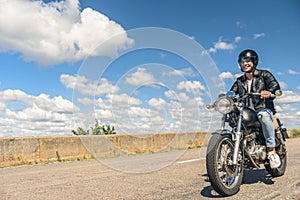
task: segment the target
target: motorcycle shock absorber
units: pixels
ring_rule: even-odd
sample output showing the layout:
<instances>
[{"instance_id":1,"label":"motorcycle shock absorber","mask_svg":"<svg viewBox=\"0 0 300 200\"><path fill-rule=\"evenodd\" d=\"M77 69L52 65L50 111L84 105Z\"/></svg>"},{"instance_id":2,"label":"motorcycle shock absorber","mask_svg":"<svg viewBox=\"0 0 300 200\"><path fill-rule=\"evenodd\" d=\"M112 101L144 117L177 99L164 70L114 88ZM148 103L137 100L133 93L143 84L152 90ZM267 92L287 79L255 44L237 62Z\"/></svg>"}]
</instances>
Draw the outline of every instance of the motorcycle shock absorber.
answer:
<instances>
[{"instance_id":1,"label":"motorcycle shock absorber","mask_svg":"<svg viewBox=\"0 0 300 200\"><path fill-rule=\"evenodd\" d=\"M285 141L287 137L288 139L289 137L287 133L287 129L282 127L283 125L278 117L277 119L276 119L279 126L279 130L282 135L283 140Z\"/></svg>"}]
</instances>

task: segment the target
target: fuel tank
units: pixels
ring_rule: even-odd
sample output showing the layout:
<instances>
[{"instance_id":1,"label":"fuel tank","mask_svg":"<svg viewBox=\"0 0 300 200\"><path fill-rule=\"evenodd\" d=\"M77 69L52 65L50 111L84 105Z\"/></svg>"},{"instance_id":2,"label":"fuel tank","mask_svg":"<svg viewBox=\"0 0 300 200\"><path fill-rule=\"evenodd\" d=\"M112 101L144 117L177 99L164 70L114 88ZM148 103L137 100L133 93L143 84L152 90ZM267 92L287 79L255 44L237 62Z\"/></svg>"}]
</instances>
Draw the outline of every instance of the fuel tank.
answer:
<instances>
[{"instance_id":1,"label":"fuel tank","mask_svg":"<svg viewBox=\"0 0 300 200\"><path fill-rule=\"evenodd\" d=\"M244 126L248 128L249 127L261 128L260 127L261 125L258 119L257 114L256 112L249 108L244 108L243 113L243 122Z\"/></svg>"}]
</instances>

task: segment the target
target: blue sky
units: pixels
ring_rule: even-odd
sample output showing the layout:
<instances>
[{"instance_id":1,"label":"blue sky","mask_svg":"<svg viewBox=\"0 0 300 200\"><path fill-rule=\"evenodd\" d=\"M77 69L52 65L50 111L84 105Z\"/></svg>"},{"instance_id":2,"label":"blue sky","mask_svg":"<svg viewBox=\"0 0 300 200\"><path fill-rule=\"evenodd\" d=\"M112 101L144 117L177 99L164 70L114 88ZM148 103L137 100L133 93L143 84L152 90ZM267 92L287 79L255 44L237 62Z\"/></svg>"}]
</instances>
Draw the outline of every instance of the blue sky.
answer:
<instances>
[{"instance_id":1,"label":"blue sky","mask_svg":"<svg viewBox=\"0 0 300 200\"><path fill-rule=\"evenodd\" d=\"M300 62L299 58L300 12L300 2L296 0L233 1L159 0L144 1L136 0L90 0L80 1L76 0L52 1L4 0L0 7L0 116L1 136L69 135L73 129L79 126L87 128L93 124L96 117L103 123L115 125L119 133L128 133L208 130L213 128L215 114L205 110L205 104L212 101L210 96L220 91L226 91L241 73L237 65L237 54L247 48L252 48L258 52L260 59L258 68L270 70L281 84L284 95L276 100L278 114L287 128L300 128ZM213 78L218 79L222 84L207 82ZM152 38L156 48L148 48ZM148 38L152 30L153 37Z\"/></svg>"}]
</instances>

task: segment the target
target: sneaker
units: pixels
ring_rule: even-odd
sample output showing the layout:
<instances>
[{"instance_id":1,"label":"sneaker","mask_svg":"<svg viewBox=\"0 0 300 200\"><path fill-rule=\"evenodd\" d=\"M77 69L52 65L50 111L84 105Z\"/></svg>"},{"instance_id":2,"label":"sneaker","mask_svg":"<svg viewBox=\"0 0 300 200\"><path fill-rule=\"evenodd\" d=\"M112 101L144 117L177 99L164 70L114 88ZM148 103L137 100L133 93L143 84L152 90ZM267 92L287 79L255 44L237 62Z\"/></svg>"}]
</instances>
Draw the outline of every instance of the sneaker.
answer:
<instances>
[{"instance_id":1,"label":"sneaker","mask_svg":"<svg viewBox=\"0 0 300 200\"><path fill-rule=\"evenodd\" d=\"M273 169L278 168L281 164L280 158L279 157L276 153L272 152L269 152L268 154L268 158L270 163L270 167Z\"/></svg>"}]
</instances>

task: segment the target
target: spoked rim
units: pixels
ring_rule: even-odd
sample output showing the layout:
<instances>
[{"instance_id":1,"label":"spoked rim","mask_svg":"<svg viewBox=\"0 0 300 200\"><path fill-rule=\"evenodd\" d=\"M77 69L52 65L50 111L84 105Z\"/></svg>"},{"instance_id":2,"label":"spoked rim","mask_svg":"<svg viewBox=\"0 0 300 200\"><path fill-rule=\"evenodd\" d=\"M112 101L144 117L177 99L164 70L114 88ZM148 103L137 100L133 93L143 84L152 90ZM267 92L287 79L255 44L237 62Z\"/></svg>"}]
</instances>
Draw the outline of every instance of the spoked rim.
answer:
<instances>
[{"instance_id":1,"label":"spoked rim","mask_svg":"<svg viewBox=\"0 0 300 200\"><path fill-rule=\"evenodd\" d=\"M233 187L238 183L240 174L241 174L242 167L240 162L239 161L237 165L233 165L233 159L234 145L230 139L228 138L223 138L221 142L219 143L217 155L216 157L218 165L217 166L218 176L220 180L220 181L224 186L228 188ZM242 156L238 156L239 159Z\"/></svg>"}]
</instances>

